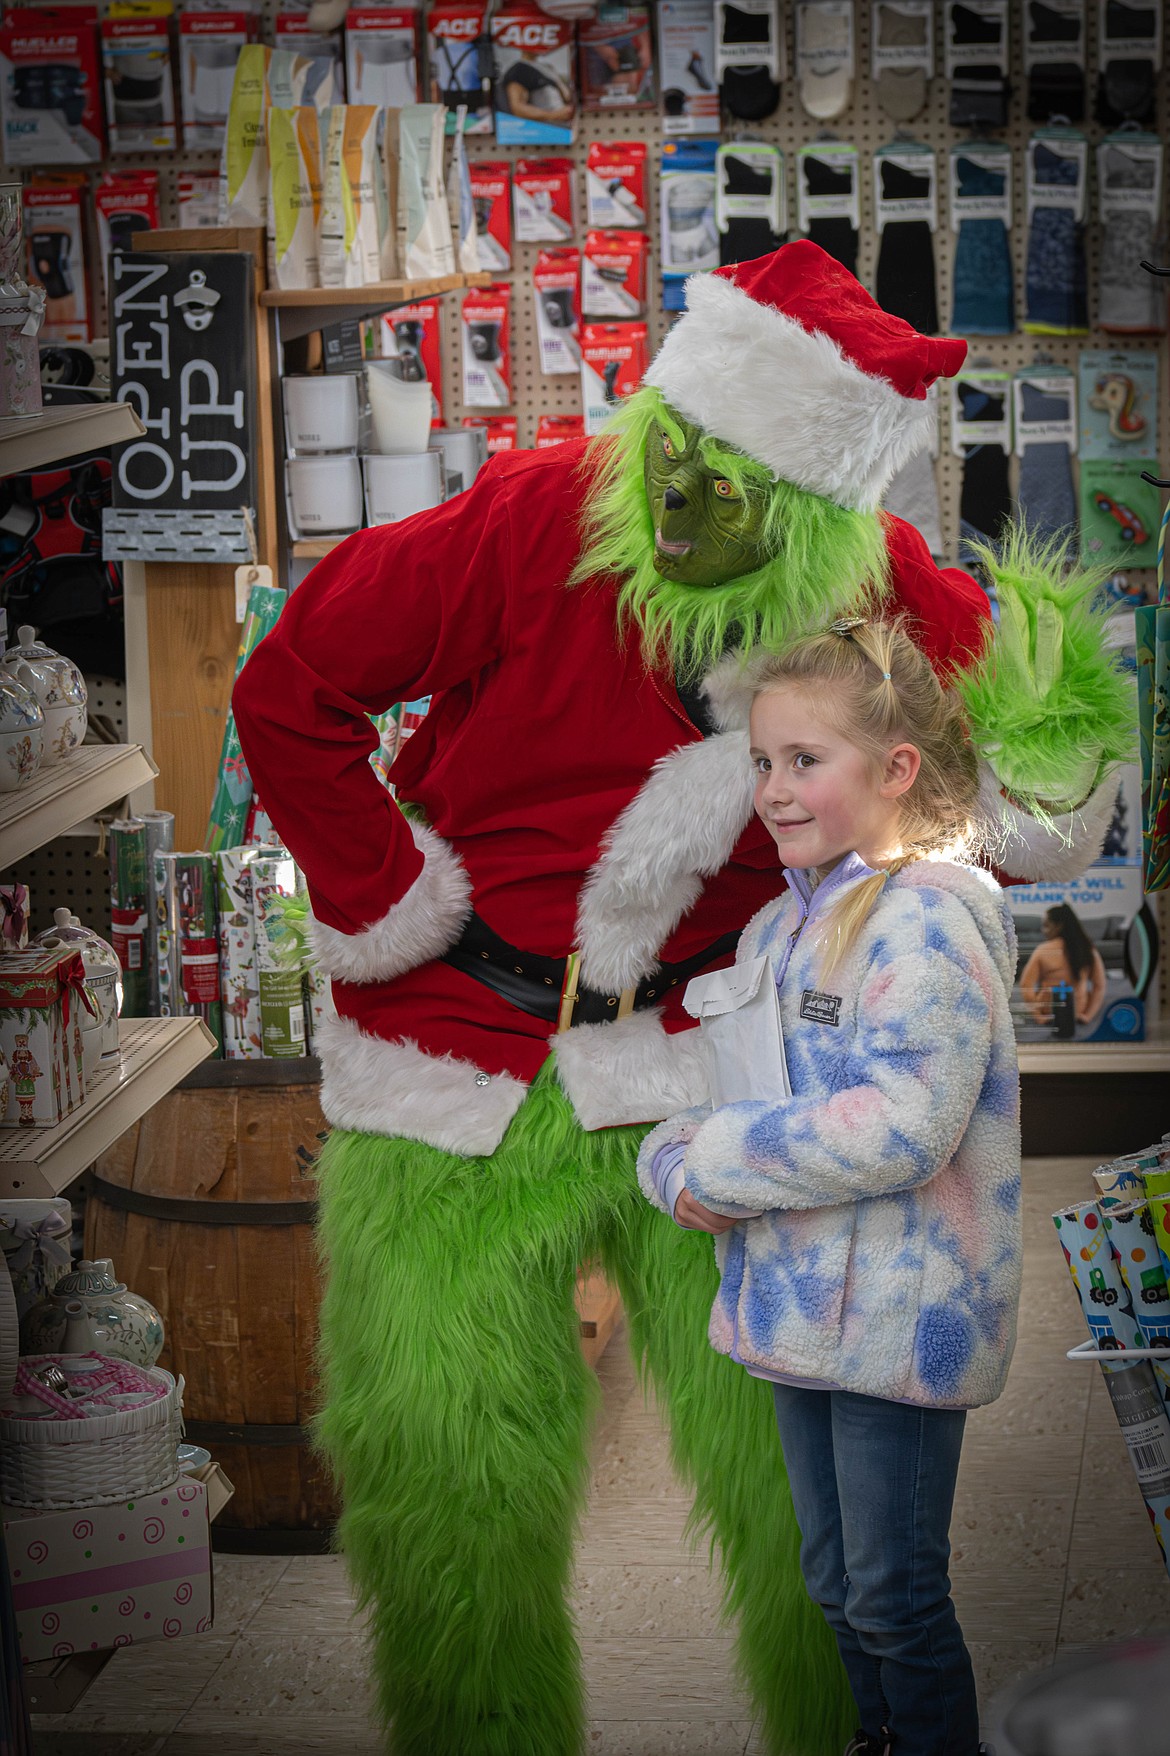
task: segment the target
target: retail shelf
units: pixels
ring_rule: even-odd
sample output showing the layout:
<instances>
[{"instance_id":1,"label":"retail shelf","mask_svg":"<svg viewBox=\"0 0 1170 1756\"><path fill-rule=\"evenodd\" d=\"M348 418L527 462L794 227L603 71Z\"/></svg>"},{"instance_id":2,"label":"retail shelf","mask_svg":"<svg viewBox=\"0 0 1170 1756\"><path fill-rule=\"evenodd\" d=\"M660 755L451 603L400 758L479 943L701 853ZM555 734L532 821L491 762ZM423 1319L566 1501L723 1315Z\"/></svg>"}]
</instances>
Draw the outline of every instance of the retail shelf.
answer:
<instances>
[{"instance_id":1,"label":"retail shelf","mask_svg":"<svg viewBox=\"0 0 1170 1756\"><path fill-rule=\"evenodd\" d=\"M333 538L297 539L290 542L289 551L291 556L296 559L320 559L331 553L341 542L347 539L343 536Z\"/></svg>"},{"instance_id":2,"label":"retail shelf","mask_svg":"<svg viewBox=\"0 0 1170 1756\"><path fill-rule=\"evenodd\" d=\"M0 1196L42 1197L56 1195L215 1049L215 1038L199 1017L123 1019L120 1029L122 1056L120 1065L99 1069L83 1103L54 1128L0 1128Z\"/></svg>"},{"instance_id":3,"label":"retail shelf","mask_svg":"<svg viewBox=\"0 0 1170 1756\"><path fill-rule=\"evenodd\" d=\"M260 293L261 306L279 311L281 339L287 341L342 320L373 316L392 308L461 289L491 284L492 276L486 273L466 274L461 273L413 280L393 280L346 288L268 289Z\"/></svg>"},{"instance_id":4,"label":"retail shelf","mask_svg":"<svg viewBox=\"0 0 1170 1756\"><path fill-rule=\"evenodd\" d=\"M1021 1075L1034 1074L1163 1073L1170 1072L1170 1033L1163 1025L1154 1025L1148 1040L1140 1042L1061 1042L1021 1044L1018 1052Z\"/></svg>"},{"instance_id":5,"label":"retail shelf","mask_svg":"<svg viewBox=\"0 0 1170 1756\"><path fill-rule=\"evenodd\" d=\"M145 429L136 411L125 401L52 406L35 415L0 418L0 477L39 468L88 450L103 448L144 435Z\"/></svg>"},{"instance_id":6,"label":"retail shelf","mask_svg":"<svg viewBox=\"0 0 1170 1756\"><path fill-rule=\"evenodd\" d=\"M159 772L141 745L94 745L82 745L62 760L41 768L23 790L0 797L0 870L7 868L41 845L61 835L154 778Z\"/></svg>"}]
</instances>

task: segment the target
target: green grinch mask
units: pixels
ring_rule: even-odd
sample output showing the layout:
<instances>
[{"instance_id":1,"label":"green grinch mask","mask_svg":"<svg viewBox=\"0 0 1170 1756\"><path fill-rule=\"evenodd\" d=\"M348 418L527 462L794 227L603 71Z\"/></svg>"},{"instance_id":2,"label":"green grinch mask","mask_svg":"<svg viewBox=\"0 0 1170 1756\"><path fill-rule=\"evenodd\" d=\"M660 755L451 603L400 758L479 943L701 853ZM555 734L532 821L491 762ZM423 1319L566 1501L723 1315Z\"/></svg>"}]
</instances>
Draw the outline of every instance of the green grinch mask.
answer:
<instances>
[{"instance_id":1,"label":"green grinch mask","mask_svg":"<svg viewBox=\"0 0 1170 1756\"><path fill-rule=\"evenodd\" d=\"M654 525L654 568L662 577L693 586L714 587L756 571L770 558L764 536L770 482L761 470L759 482L750 479L742 469L736 471L737 482L727 474L727 460L705 441L700 429L663 404L645 443L645 486Z\"/></svg>"}]
</instances>

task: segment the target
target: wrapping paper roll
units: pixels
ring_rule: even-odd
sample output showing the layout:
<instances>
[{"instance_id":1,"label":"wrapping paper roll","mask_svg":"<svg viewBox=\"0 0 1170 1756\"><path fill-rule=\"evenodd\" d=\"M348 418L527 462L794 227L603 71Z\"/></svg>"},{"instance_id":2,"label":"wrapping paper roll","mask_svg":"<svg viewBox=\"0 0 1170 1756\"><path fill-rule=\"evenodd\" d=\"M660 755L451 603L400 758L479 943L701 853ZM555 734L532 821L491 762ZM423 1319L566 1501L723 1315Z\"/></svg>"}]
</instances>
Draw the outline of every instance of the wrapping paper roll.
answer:
<instances>
[{"instance_id":1,"label":"wrapping paper roll","mask_svg":"<svg viewBox=\"0 0 1170 1756\"><path fill-rule=\"evenodd\" d=\"M159 810L141 812L141 820L145 827L145 867L147 879L149 920L146 938L148 1005L152 1016L160 1016L160 993L157 957L157 939L153 924L155 919L154 892L155 858L160 853L174 850L174 813Z\"/></svg>"},{"instance_id":2,"label":"wrapping paper roll","mask_svg":"<svg viewBox=\"0 0 1170 1756\"><path fill-rule=\"evenodd\" d=\"M108 834L111 905L111 938L122 968L123 994L122 1015L129 1017L150 1016L150 998L147 945L149 900L146 867L146 828L142 819L134 817L110 823Z\"/></svg>"},{"instance_id":3,"label":"wrapping paper roll","mask_svg":"<svg viewBox=\"0 0 1170 1756\"><path fill-rule=\"evenodd\" d=\"M154 967L158 986L158 1017L182 1016L185 1010L182 1001L179 922L176 871L176 856L174 852L162 852L155 855L152 872L152 930Z\"/></svg>"},{"instance_id":4,"label":"wrapping paper roll","mask_svg":"<svg viewBox=\"0 0 1170 1756\"><path fill-rule=\"evenodd\" d=\"M1165 1272L1170 1280L1170 1165L1163 1163L1158 1168L1145 1171L1143 1180L1156 1242Z\"/></svg>"},{"instance_id":5,"label":"wrapping paper roll","mask_svg":"<svg viewBox=\"0 0 1170 1756\"><path fill-rule=\"evenodd\" d=\"M1145 1200L1103 1209L1102 1216L1108 1237L1130 1295L1135 1317L1146 1346L1164 1345L1170 1350L1170 1291L1154 1238L1152 1220ZM1164 1401L1170 1409L1170 1356L1168 1352L1166 1363L1152 1362L1154 1374Z\"/></svg>"},{"instance_id":6,"label":"wrapping paper roll","mask_svg":"<svg viewBox=\"0 0 1170 1756\"><path fill-rule=\"evenodd\" d=\"M1112 1404L1168 1573L1170 1569L1170 1420L1160 1398L1149 1362L1122 1363L1104 1375Z\"/></svg>"},{"instance_id":7,"label":"wrapping paper roll","mask_svg":"<svg viewBox=\"0 0 1170 1756\"><path fill-rule=\"evenodd\" d=\"M253 895L252 865L258 850L243 847L224 851L216 855L219 915L220 988L224 1022L224 1052L227 1059L263 1059Z\"/></svg>"},{"instance_id":8,"label":"wrapping paper roll","mask_svg":"<svg viewBox=\"0 0 1170 1756\"><path fill-rule=\"evenodd\" d=\"M184 1013L200 1016L215 1036L221 1055L223 1051L223 1021L220 997L217 892L217 877L213 855L200 851L175 855L175 868L180 946L180 979Z\"/></svg>"},{"instance_id":9,"label":"wrapping paper roll","mask_svg":"<svg viewBox=\"0 0 1170 1756\"><path fill-rule=\"evenodd\" d=\"M1141 1172L1123 1161L1114 1161L1093 1172L1093 1180L1099 1192L1098 1205L1101 1209L1141 1197L1144 1193Z\"/></svg>"},{"instance_id":10,"label":"wrapping paper roll","mask_svg":"<svg viewBox=\"0 0 1170 1756\"><path fill-rule=\"evenodd\" d=\"M216 852L240 845L244 840L252 794L252 783L243 757L233 712L229 706L222 745L219 774L212 802L206 847ZM238 650L235 673L237 679L255 647L275 625L287 599L283 591L270 585L256 584L250 591Z\"/></svg>"},{"instance_id":11,"label":"wrapping paper roll","mask_svg":"<svg viewBox=\"0 0 1170 1756\"><path fill-rule=\"evenodd\" d=\"M260 854L252 863L253 902L255 922L259 998L263 1052L266 1058L300 1058L306 1053L304 986L300 957L290 953L290 937L279 903L296 895L297 875L293 857L283 852L279 855Z\"/></svg>"},{"instance_id":12,"label":"wrapping paper roll","mask_svg":"<svg viewBox=\"0 0 1170 1756\"><path fill-rule=\"evenodd\" d=\"M1145 1345L1118 1262L1114 1257L1100 1212L1091 1201L1063 1209L1052 1215L1088 1328L1100 1348L1141 1347ZM1124 1369L1124 1362L1113 1365L1101 1361L1106 1372Z\"/></svg>"}]
</instances>

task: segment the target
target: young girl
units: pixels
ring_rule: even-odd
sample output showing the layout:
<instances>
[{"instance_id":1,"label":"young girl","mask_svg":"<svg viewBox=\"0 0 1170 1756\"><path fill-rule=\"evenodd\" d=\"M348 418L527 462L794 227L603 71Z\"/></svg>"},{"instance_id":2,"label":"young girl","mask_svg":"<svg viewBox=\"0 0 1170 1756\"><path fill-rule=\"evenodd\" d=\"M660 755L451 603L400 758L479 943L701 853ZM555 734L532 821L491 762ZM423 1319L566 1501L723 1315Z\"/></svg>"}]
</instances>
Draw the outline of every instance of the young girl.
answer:
<instances>
[{"instance_id":1,"label":"young girl","mask_svg":"<svg viewBox=\"0 0 1170 1756\"><path fill-rule=\"evenodd\" d=\"M957 707L906 633L895 624L843 622L766 663L757 676L750 719L756 810L776 841L789 885L743 931L738 959L772 958L793 1096L686 1112L651 1131L638 1158L643 1191L682 1225L719 1234L721 1283L710 1321L711 1344L770 1382L802 1545L801 1564L807 1588L833 1629L863 1725L849 1750L859 1756L975 1756L979 1746L973 1671L949 1595L948 1533L966 1409L992 1401L1002 1390L1014 1342L1020 1272L1018 1074L1008 1003L1016 966L1015 936L1001 891L988 875L958 861L977 805L978 775Z\"/></svg>"}]
</instances>

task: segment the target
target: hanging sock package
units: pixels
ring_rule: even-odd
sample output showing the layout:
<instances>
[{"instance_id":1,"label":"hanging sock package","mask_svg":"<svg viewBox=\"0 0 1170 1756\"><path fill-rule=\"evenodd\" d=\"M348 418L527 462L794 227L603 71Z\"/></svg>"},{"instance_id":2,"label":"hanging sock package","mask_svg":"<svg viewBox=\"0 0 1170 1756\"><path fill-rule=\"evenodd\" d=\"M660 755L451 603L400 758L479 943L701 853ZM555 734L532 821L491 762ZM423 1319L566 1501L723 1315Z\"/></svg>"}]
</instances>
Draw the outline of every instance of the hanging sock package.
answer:
<instances>
[{"instance_id":1,"label":"hanging sock package","mask_svg":"<svg viewBox=\"0 0 1170 1756\"><path fill-rule=\"evenodd\" d=\"M809 116L821 121L834 119L845 111L852 101L855 64L853 0L798 0L795 9L795 76L801 105Z\"/></svg>"},{"instance_id":2,"label":"hanging sock package","mask_svg":"<svg viewBox=\"0 0 1170 1756\"><path fill-rule=\"evenodd\" d=\"M823 248L852 273L856 273L860 220L859 160L856 148L846 143L826 140L801 148L798 158L798 223L800 231Z\"/></svg>"},{"instance_id":3,"label":"hanging sock package","mask_svg":"<svg viewBox=\"0 0 1170 1756\"><path fill-rule=\"evenodd\" d=\"M934 75L934 43L933 0L873 0L871 11L871 75L879 106L894 120L904 123L918 115L926 105L929 82Z\"/></svg>"},{"instance_id":4,"label":"hanging sock package","mask_svg":"<svg viewBox=\"0 0 1170 1756\"><path fill-rule=\"evenodd\" d=\"M684 283L690 274L719 266L719 239L715 224L716 164L717 144L713 141L667 142L663 145L659 179L660 215L660 267L663 283L663 303L666 310L682 310L685 305Z\"/></svg>"},{"instance_id":5,"label":"hanging sock package","mask_svg":"<svg viewBox=\"0 0 1170 1756\"><path fill-rule=\"evenodd\" d=\"M721 266L751 260L779 248L788 227L784 162L780 149L762 142L738 141L720 145L716 160L716 198L715 215Z\"/></svg>"},{"instance_id":6,"label":"hanging sock package","mask_svg":"<svg viewBox=\"0 0 1170 1756\"><path fill-rule=\"evenodd\" d=\"M1166 282L1137 268L1143 260L1157 260L1164 163L1164 144L1157 136L1133 132L1120 132L1107 137L1097 148L1097 206L1102 233L1099 280L1098 328L1117 334L1157 334L1166 329L1167 301Z\"/></svg>"},{"instance_id":7,"label":"hanging sock package","mask_svg":"<svg viewBox=\"0 0 1170 1756\"><path fill-rule=\"evenodd\" d=\"M714 0L660 0L657 9L658 48L663 133L665 137L716 134L720 127L719 96L715 80Z\"/></svg>"},{"instance_id":8,"label":"hanging sock package","mask_svg":"<svg viewBox=\"0 0 1170 1756\"><path fill-rule=\"evenodd\" d=\"M51 166L95 163L105 156L105 132L96 5L80 5L64 7L6 7L0 34L0 114L3 120L3 159L8 165Z\"/></svg>"},{"instance_id":9,"label":"hanging sock package","mask_svg":"<svg viewBox=\"0 0 1170 1756\"><path fill-rule=\"evenodd\" d=\"M475 212L480 264L483 270L494 273L509 269L511 265L512 218L511 165L507 160L472 160L469 165L470 190Z\"/></svg>"},{"instance_id":10,"label":"hanging sock package","mask_svg":"<svg viewBox=\"0 0 1170 1756\"><path fill-rule=\"evenodd\" d=\"M1084 136L1063 128L1033 135L1026 154L1027 249L1025 331L1029 333L1075 335L1088 333L1088 302L1085 227L1087 200L1088 142Z\"/></svg>"},{"instance_id":11,"label":"hanging sock package","mask_svg":"<svg viewBox=\"0 0 1170 1756\"><path fill-rule=\"evenodd\" d=\"M1099 69L1096 108L1097 120L1112 127L1128 121L1154 123L1158 80L1163 76L1162 58L1164 19L1160 0L1099 0L1097 61Z\"/></svg>"},{"instance_id":12,"label":"hanging sock package","mask_svg":"<svg viewBox=\"0 0 1170 1756\"><path fill-rule=\"evenodd\" d=\"M781 83L786 75L786 39L778 0L715 0L715 67L722 108L730 115L743 120L758 120L774 114L779 104Z\"/></svg>"},{"instance_id":13,"label":"hanging sock package","mask_svg":"<svg viewBox=\"0 0 1170 1756\"><path fill-rule=\"evenodd\" d=\"M1010 91L1009 74L1009 0L950 0L944 7L945 72L950 84L949 121L955 127L1000 128L1007 125Z\"/></svg>"},{"instance_id":14,"label":"hanging sock package","mask_svg":"<svg viewBox=\"0 0 1170 1756\"><path fill-rule=\"evenodd\" d=\"M471 289L464 294L462 306L463 401L466 407L504 408L511 403L510 329L511 287L503 282L488 287Z\"/></svg>"},{"instance_id":15,"label":"hanging sock package","mask_svg":"<svg viewBox=\"0 0 1170 1756\"><path fill-rule=\"evenodd\" d=\"M949 202L952 227L957 233L952 274L953 296L950 330L955 334L1008 335L1014 331L1013 266L1008 234L1012 221L1012 164L1010 148L1003 143L975 141L952 147L949 157Z\"/></svg>"},{"instance_id":16,"label":"hanging sock package","mask_svg":"<svg viewBox=\"0 0 1170 1756\"><path fill-rule=\"evenodd\" d=\"M592 142L587 151L586 174L587 223L590 227L642 229L647 223L646 188L646 170L647 148L643 141Z\"/></svg>"},{"instance_id":17,"label":"hanging sock package","mask_svg":"<svg viewBox=\"0 0 1170 1756\"><path fill-rule=\"evenodd\" d=\"M589 111L654 109L658 100L653 65L650 12L647 8L607 3L597 16L581 20L577 31L582 108Z\"/></svg>"},{"instance_id":18,"label":"hanging sock package","mask_svg":"<svg viewBox=\"0 0 1170 1756\"><path fill-rule=\"evenodd\" d=\"M601 430L617 402L638 389L648 365L647 325L640 323L584 324L581 334L582 366L582 393L585 433L592 436Z\"/></svg>"},{"instance_id":19,"label":"hanging sock package","mask_svg":"<svg viewBox=\"0 0 1170 1756\"><path fill-rule=\"evenodd\" d=\"M581 251L574 248L539 252L533 272L534 299L541 371L544 375L576 375L580 365L578 292L581 275Z\"/></svg>"},{"instance_id":20,"label":"hanging sock package","mask_svg":"<svg viewBox=\"0 0 1170 1756\"><path fill-rule=\"evenodd\" d=\"M874 157L875 209L879 248L874 294L883 309L910 322L920 333L933 334L939 330L934 247L934 237L938 224L937 167L933 150L902 141L881 149Z\"/></svg>"},{"instance_id":21,"label":"hanging sock package","mask_svg":"<svg viewBox=\"0 0 1170 1756\"><path fill-rule=\"evenodd\" d=\"M575 23L570 19L551 17L536 5L520 0L508 0L492 18L491 31L495 56L495 91L496 133L500 145L570 145L574 139L576 98L574 78Z\"/></svg>"},{"instance_id":22,"label":"hanging sock package","mask_svg":"<svg viewBox=\"0 0 1170 1756\"><path fill-rule=\"evenodd\" d=\"M1016 453L1020 461L1016 499L1017 517L1026 525L1030 535L1038 539L1066 538L1075 533L1077 513L1072 461L1077 445L1076 380L1071 372L1057 368L1031 367L1020 369L1013 379L1013 410Z\"/></svg>"},{"instance_id":23,"label":"hanging sock package","mask_svg":"<svg viewBox=\"0 0 1170 1756\"><path fill-rule=\"evenodd\" d=\"M466 130L469 134L491 134L494 122L492 95L494 80L494 53L490 36L484 32L485 7L480 0L440 0L427 17L430 101L444 104L447 110L446 133L454 134L456 110L465 104L468 111Z\"/></svg>"},{"instance_id":24,"label":"hanging sock package","mask_svg":"<svg viewBox=\"0 0 1170 1756\"><path fill-rule=\"evenodd\" d=\"M1086 103L1086 0L1036 0L1023 10L1024 61L1027 84L1027 116L1040 124L1060 120L1076 124L1084 119Z\"/></svg>"},{"instance_id":25,"label":"hanging sock package","mask_svg":"<svg viewBox=\"0 0 1170 1756\"><path fill-rule=\"evenodd\" d=\"M974 367L950 381L951 417L951 447L953 455L964 460L960 504L960 563L973 571L979 563L965 551L967 542L998 541L1011 514L1009 462L1013 448L1011 381L1008 372Z\"/></svg>"}]
</instances>

